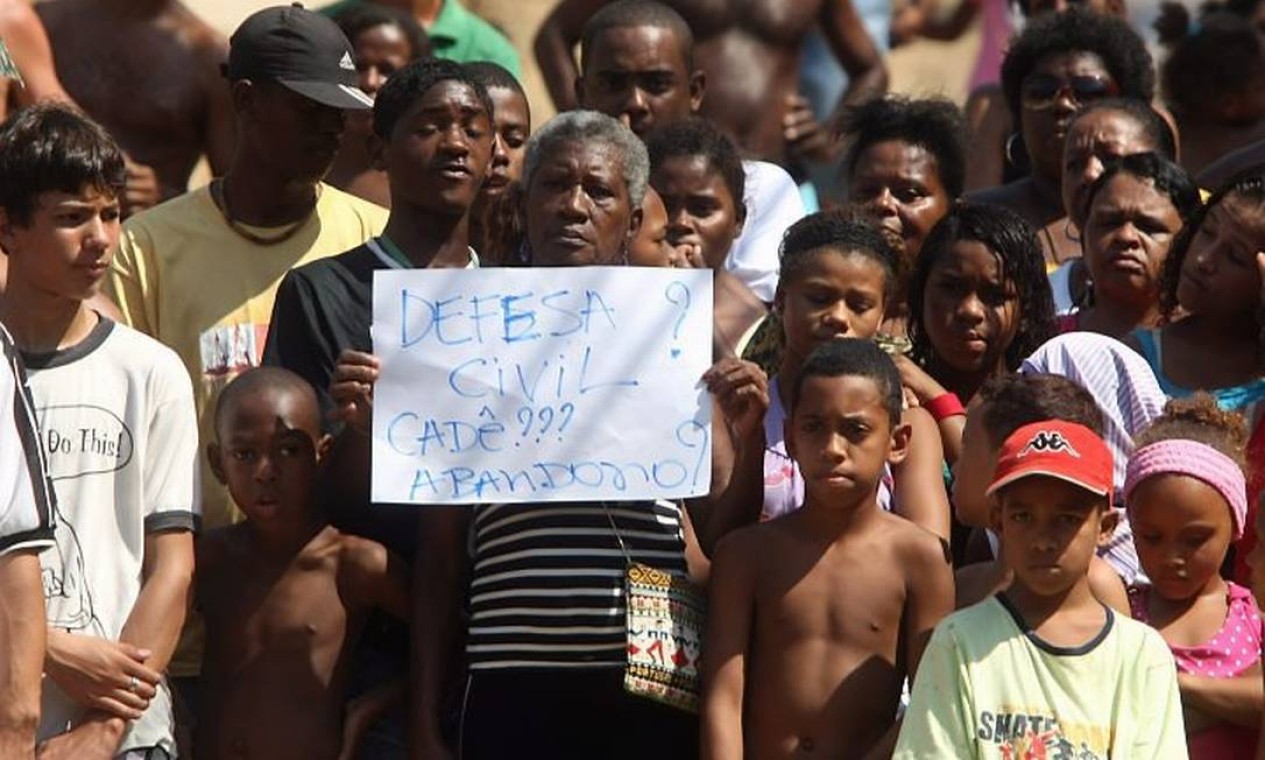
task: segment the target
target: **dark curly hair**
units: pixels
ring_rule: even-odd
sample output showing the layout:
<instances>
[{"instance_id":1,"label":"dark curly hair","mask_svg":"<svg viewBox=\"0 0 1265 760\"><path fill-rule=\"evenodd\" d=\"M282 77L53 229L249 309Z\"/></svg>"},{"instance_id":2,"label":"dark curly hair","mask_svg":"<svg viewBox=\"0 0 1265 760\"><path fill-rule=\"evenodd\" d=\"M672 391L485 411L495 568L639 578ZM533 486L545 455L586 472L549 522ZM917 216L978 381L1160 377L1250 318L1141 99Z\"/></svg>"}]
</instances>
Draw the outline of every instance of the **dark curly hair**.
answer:
<instances>
[{"instance_id":1,"label":"dark curly hair","mask_svg":"<svg viewBox=\"0 0 1265 760\"><path fill-rule=\"evenodd\" d=\"M1135 437L1136 449L1161 441L1179 439L1192 440L1214 448L1242 467L1246 465L1246 448L1248 441L1248 429L1244 417L1239 413L1221 409L1214 398L1206 392L1198 392L1186 398L1168 401L1161 416L1152 421L1148 426Z\"/></svg>"},{"instance_id":2,"label":"dark curly hair","mask_svg":"<svg viewBox=\"0 0 1265 760\"><path fill-rule=\"evenodd\" d=\"M376 96L373 111L373 127L375 134L385 140L389 140L398 120L434 87L444 81L456 81L469 87L485 110L490 121L494 112L493 104L483 84L461 64L443 59L420 59L410 63L391 76Z\"/></svg>"},{"instance_id":3,"label":"dark curly hair","mask_svg":"<svg viewBox=\"0 0 1265 760\"><path fill-rule=\"evenodd\" d=\"M1184 224L1199 209L1201 202L1198 187L1185 169L1153 152L1144 152L1125 156L1108 164L1103 173L1090 187L1087 196L1087 208L1092 206L1094 199L1102 188L1113 178L1120 174L1126 174L1142 180L1150 181L1158 192L1168 198Z\"/></svg>"},{"instance_id":4,"label":"dark curly hair","mask_svg":"<svg viewBox=\"0 0 1265 760\"><path fill-rule=\"evenodd\" d=\"M1061 420L1082 425L1101 437L1105 428L1104 414L1092 395L1086 388L1063 376L1048 374L1007 374L987 379L976 395L982 402L980 410L984 430L991 444L998 448L1017 430L1026 425L1047 420Z\"/></svg>"},{"instance_id":5,"label":"dark curly hair","mask_svg":"<svg viewBox=\"0 0 1265 760\"><path fill-rule=\"evenodd\" d=\"M1034 230L1021 216L1005 207L958 201L931 230L923 246L910 279L908 296L909 318L907 327L912 346L911 356L924 367L935 354L927 333L924 320L925 293L932 270L957 242L966 240L983 244L998 260L1003 280L1014 288L1019 309L1020 324L1014 339L1004 352L1007 370L1015 371L1022 361L1056 333L1053 297L1046 272L1043 250Z\"/></svg>"},{"instance_id":6,"label":"dark curly hair","mask_svg":"<svg viewBox=\"0 0 1265 760\"><path fill-rule=\"evenodd\" d=\"M1152 107L1149 102L1136 99L1117 97L1094 101L1081 108L1072 118L1067 128L1069 134L1078 122L1090 115L1098 112L1107 111L1118 113L1131 119L1141 130L1148 143L1154 146L1152 150L1169 161L1177 161L1177 137L1171 124Z\"/></svg>"},{"instance_id":7,"label":"dark curly hair","mask_svg":"<svg viewBox=\"0 0 1265 760\"><path fill-rule=\"evenodd\" d=\"M1060 53L1079 52L1095 54L1101 59L1117 86L1121 97L1138 99L1149 102L1154 95L1155 77L1152 58L1143 41L1126 22L1118 18L1099 14L1082 7L1073 7L1063 12L1042 14L1030 21L1014 40L1003 62L1001 74L1003 92L1012 117L1018 122L1021 111L1021 93L1023 82L1043 59Z\"/></svg>"},{"instance_id":8,"label":"dark curly hair","mask_svg":"<svg viewBox=\"0 0 1265 760\"><path fill-rule=\"evenodd\" d=\"M791 412L796 409L802 396L802 390L807 380L814 377L834 377L857 376L871 379L878 388L891 425L899 424L902 413L902 385L900 375L892 358L872 340L853 338L837 338L819 345L809 354L791 391Z\"/></svg>"},{"instance_id":9,"label":"dark curly hair","mask_svg":"<svg viewBox=\"0 0 1265 760\"><path fill-rule=\"evenodd\" d=\"M963 193L966 170L967 136L966 122L958 106L945 98L911 98L889 95L874 98L846 109L838 122L838 132L850 142L843 164L846 176L851 177L862 154L872 145L891 140L899 140L922 148L934 157L941 182L952 199Z\"/></svg>"},{"instance_id":10,"label":"dark curly hair","mask_svg":"<svg viewBox=\"0 0 1265 760\"><path fill-rule=\"evenodd\" d=\"M780 263L779 290L801 275L807 264L821 251L830 250L844 254L855 254L874 261L884 270L884 298L889 300L895 291L900 264L898 254L889 241L869 219L853 210L819 212L803 217L788 228L781 243L779 255Z\"/></svg>"},{"instance_id":11,"label":"dark curly hair","mask_svg":"<svg viewBox=\"0 0 1265 760\"><path fill-rule=\"evenodd\" d=\"M711 172L719 173L734 202L740 220L746 216L745 195L745 173L740 155L733 142L710 121L696 116L664 125L654 130L646 139L650 159L652 175L669 159L681 157L704 157Z\"/></svg>"},{"instance_id":12,"label":"dark curly hair","mask_svg":"<svg viewBox=\"0 0 1265 760\"><path fill-rule=\"evenodd\" d=\"M432 57L433 47L429 38L424 30L413 15L396 8L369 3L363 3L347 7L336 14L333 19L354 46L359 35L370 29L381 26L395 26L405 38L411 50L410 60Z\"/></svg>"},{"instance_id":13,"label":"dark curly hair","mask_svg":"<svg viewBox=\"0 0 1265 760\"><path fill-rule=\"evenodd\" d=\"M1160 279L1160 312L1166 321L1171 321L1179 306L1177 293L1184 262L1194 238L1211 211L1224 200L1230 197L1255 205L1260 212L1265 213L1265 165L1257 165L1243 170L1234 175L1212 194L1205 203L1194 211L1172 243L1162 269Z\"/></svg>"}]
</instances>

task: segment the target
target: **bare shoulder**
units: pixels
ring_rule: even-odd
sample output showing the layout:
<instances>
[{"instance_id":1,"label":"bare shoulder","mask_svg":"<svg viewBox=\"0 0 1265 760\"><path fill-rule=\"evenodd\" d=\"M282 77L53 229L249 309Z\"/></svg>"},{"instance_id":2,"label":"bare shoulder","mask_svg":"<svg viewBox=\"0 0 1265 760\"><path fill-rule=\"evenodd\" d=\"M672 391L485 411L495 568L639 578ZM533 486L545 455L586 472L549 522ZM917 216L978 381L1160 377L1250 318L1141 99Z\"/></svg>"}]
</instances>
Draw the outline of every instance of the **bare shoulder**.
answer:
<instances>
[{"instance_id":1,"label":"bare shoulder","mask_svg":"<svg viewBox=\"0 0 1265 760\"><path fill-rule=\"evenodd\" d=\"M722 567L734 566L748 568L763 565L771 555L777 556L779 546L784 546L789 537L787 528L794 515L789 515L770 521L757 523L737 529L726 535L718 542L713 559L713 570L718 564Z\"/></svg>"},{"instance_id":2,"label":"bare shoulder","mask_svg":"<svg viewBox=\"0 0 1265 760\"><path fill-rule=\"evenodd\" d=\"M881 513L880 529L888 532L888 540L905 563L916 562L921 567L931 564L951 565L952 557L948 543L942 538L905 518L886 512Z\"/></svg>"},{"instance_id":3,"label":"bare shoulder","mask_svg":"<svg viewBox=\"0 0 1265 760\"><path fill-rule=\"evenodd\" d=\"M373 540L338 532L334 542L338 563L338 573L350 579L360 579L384 573L388 563L389 553L385 546Z\"/></svg>"},{"instance_id":4,"label":"bare shoulder","mask_svg":"<svg viewBox=\"0 0 1265 760\"><path fill-rule=\"evenodd\" d=\"M761 522L741 527L725 535L717 544L715 552L718 559L724 555L733 555L748 552L767 541L767 537L777 532L777 520L766 522Z\"/></svg>"}]
</instances>

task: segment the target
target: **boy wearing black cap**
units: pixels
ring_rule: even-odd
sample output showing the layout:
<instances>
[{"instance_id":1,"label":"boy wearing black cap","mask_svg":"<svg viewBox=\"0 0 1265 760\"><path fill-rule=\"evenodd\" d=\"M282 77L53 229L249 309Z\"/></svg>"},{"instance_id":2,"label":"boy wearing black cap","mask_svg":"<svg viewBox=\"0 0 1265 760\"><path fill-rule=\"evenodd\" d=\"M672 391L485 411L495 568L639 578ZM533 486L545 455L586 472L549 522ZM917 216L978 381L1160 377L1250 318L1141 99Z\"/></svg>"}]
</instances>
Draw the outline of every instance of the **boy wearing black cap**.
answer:
<instances>
[{"instance_id":1,"label":"boy wearing black cap","mask_svg":"<svg viewBox=\"0 0 1265 760\"><path fill-rule=\"evenodd\" d=\"M1111 507L1112 455L1104 442L1089 429L1074 423L1050 420L1018 428L1003 444L988 495L992 500L992 522L1006 549L1002 556L1015 578L1004 592L948 617L938 626L924 654L894 758L1018 758L1043 757L1108 758L1141 757L1184 758L1187 754L1174 661L1161 637L1145 625L1119 616L1093 596L1086 575L1098 544L1109 538L1117 518Z\"/></svg>"},{"instance_id":2,"label":"boy wearing black cap","mask_svg":"<svg viewBox=\"0 0 1265 760\"><path fill-rule=\"evenodd\" d=\"M127 324L159 339L177 352L192 379L202 441L211 441L211 412L221 388L237 374L260 363L277 285L291 267L347 251L383 231L387 211L320 182L340 145L345 109L368 109L372 101L356 87L358 80L350 44L332 21L295 5L262 9L245 20L231 38L227 72L236 118L236 142L229 170L210 184L127 220L107 280ZM211 529L240 519L240 513L204 463L201 478L206 526ZM188 632L169 672L174 676L196 675L200 647Z\"/></svg>"}]
</instances>

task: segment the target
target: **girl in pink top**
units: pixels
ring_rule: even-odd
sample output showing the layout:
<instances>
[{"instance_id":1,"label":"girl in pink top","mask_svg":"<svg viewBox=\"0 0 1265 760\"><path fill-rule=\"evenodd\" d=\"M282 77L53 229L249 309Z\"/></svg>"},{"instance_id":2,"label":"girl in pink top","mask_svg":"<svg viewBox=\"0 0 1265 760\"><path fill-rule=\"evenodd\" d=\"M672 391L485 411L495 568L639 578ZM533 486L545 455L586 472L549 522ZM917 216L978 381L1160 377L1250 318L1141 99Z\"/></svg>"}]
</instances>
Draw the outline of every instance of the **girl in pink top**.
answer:
<instances>
[{"instance_id":1,"label":"girl in pink top","mask_svg":"<svg viewBox=\"0 0 1265 760\"><path fill-rule=\"evenodd\" d=\"M1212 396L1197 394L1187 399L1169 402L1164 414L1136 439L1137 448L1128 463L1124 493L1139 559L1151 584L1130 590L1134 617L1155 627L1169 644L1177 664L1191 758L1247 758L1255 751L1265 696L1260 671L1262 620L1249 590L1221 578L1220 572L1231 544L1241 538L1247 513L1247 488L1241 464L1247 436L1241 416L1220 410Z\"/></svg>"}]
</instances>

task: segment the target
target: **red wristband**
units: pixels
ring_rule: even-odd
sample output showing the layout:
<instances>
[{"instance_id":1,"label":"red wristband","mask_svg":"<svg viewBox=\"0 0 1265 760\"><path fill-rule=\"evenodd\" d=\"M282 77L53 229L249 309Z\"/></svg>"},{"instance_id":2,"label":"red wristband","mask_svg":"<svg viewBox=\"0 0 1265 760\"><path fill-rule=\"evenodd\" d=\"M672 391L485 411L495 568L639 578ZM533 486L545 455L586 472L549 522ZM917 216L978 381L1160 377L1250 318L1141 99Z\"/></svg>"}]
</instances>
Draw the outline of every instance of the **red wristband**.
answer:
<instances>
[{"instance_id":1,"label":"red wristband","mask_svg":"<svg viewBox=\"0 0 1265 760\"><path fill-rule=\"evenodd\" d=\"M947 392L921 405L931 414L937 422L953 416L965 415L966 411L958 397L953 392Z\"/></svg>"}]
</instances>

